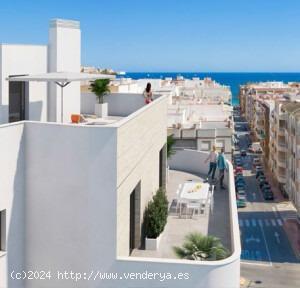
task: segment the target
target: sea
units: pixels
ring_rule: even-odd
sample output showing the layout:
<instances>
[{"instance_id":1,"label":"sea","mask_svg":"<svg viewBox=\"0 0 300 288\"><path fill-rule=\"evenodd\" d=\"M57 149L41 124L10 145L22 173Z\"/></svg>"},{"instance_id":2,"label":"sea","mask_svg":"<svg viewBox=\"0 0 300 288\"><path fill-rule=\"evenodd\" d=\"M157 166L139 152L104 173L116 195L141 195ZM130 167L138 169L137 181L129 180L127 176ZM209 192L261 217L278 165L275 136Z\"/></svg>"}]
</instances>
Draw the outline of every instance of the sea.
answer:
<instances>
[{"instance_id":1,"label":"sea","mask_svg":"<svg viewBox=\"0 0 300 288\"><path fill-rule=\"evenodd\" d=\"M300 82L300 73L236 73L209 73L201 72L197 73L193 72L141 72L135 73L131 72L127 72L125 76L133 79L150 78L159 78L163 79L166 77L170 77L174 78L177 76L182 76L185 78L190 79L194 77L204 78L205 77L209 77L221 84L226 85L231 87L232 95L232 105L239 105L238 93L239 95L239 86L251 82L261 82L272 81L295 82Z\"/></svg>"}]
</instances>

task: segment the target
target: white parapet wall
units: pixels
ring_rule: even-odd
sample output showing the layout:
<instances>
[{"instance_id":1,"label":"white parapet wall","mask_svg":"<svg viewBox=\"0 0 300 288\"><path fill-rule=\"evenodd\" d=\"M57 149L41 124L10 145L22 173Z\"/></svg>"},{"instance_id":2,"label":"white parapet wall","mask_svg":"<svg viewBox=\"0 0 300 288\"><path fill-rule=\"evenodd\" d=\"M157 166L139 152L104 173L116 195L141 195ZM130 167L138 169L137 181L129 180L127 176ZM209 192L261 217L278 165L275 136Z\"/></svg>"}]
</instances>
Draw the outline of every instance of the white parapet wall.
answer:
<instances>
[{"instance_id":1,"label":"white parapet wall","mask_svg":"<svg viewBox=\"0 0 300 288\"><path fill-rule=\"evenodd\" d=\"M145 102L143 94L139 93L110 93L104 97L104 102L108 103L108 116L117 116L126 117L135 111L136 111L142 107L145 106ZM95 108L95 104L97 103L97 99L95 94L90 92L81 93L81 114L94 114ZM158 98L158 97L162 95L154 95L154 99Z\"/></svg>"}]
</instances>

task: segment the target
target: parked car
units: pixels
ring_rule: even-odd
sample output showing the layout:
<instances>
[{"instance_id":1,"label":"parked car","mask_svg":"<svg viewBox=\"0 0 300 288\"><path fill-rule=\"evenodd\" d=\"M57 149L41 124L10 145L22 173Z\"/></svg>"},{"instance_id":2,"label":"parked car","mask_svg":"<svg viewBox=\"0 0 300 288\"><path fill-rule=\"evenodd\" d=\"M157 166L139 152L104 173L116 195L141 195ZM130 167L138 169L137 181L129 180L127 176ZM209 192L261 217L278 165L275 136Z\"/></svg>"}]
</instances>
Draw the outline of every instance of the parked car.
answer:
<instances>
[{"instance_id":1,"label":"parked car","mask_svg":"<svg viewBox=\"0 0 300 288\"><path fill-rule=\"evenodd\" d=\"M239 166L238 165L235 169L235 174L242 173L243 173L243 167Z\"/></svg>"},{"instance_id":2,"label":"parked car","mask_svg":"<svg viewBox=\"0 0 300 288\"><path fill-rule=\"evenodd\" d=\"M235 184L240 183L244 184L245 186L246 183L244 179L245 178L238 178L236 179L235 180Z\"/></svg>"},{"instance_id":3,"label":"parked car","mask_svg":"<svg viewBox=\"0 0 300 288\"><path fill-rule=\"evenodd\" d=\"M243 208L247 206L246 203L246 201L244 200L239 200L239 198L236 202L237 204L237 208Z\"/></svg>"},{"instance_id":4,"label":"parked car","mask_svg":"<svg viewBox=\"0 0 300 288\"><path fill-rule=\"evenodd\" d=\"M262 192L264 190L268 190L269 189L270 191L271 187L270 184L266 181L261 187Z\"/></svg>"},{"instance_id":5,"label":"parked car","mask_svg":"<svg viewBox=\"0 0 300 288\"><path fill-rule=\"evenodd\" d=\"M261 190L261 191L270 190L271 190L271 187L269 183L266 182L261 185L263 186L260 186Z\"/></svg>"},{"instance_id":6,"label":"parked car","mask_svg":"<svg viewBox=\"0 0 300 288\"><path fill-rule=\"evenodd\" d=\"M260 154L264 153L262 152L264 151L260 148L261 149L257 149L255 153Z\"/></svg>"},{"instance_id":7,"label":"parked car","mask_svg":"<svg viewBox=\"0 0 300 288\"><path fill-rule=\"evenodd\" d=\"M257 179L259 183L263 182L267 182L267 180L265 176L266 175L260 175Z\"/></svg>"},{"instance_id":8,"label":"parked car","mask_svg":"<svg viewBox=\"0 0 300 288\"><path fill-rule=\"evenodd\" d=\"M261 171L263 171L263 167L261 166L256 166L255 168L256 172Z\"/></svg>"},{"instance_id":9,"label":"parked car","mask_svg":"<svg viewBox=\"0 0 300 288\"><path fill-rule=\"evenodd\" d=\"M270 186L268 182L266 181L268 180L263 179L265 180L261 180L259 183L259 186L262 190L264 186Z\"/></svg>"},{"instance_id":10,"label":"parked car","mask_svg":"<svg viewBox=\"0 0 300 288\"><path fill-rule=\"evenodd\" d=\"M238 190L237 191L237 195L244 196L246 196L246 191L244 189L240 189Z\"/></svg>"},{"instance_id":11,"label":"parked car","mask_svg":"<svg viewBox=\"0 0 300 288\"><path fill-rule=\"evenodd\" d=\"M264 172L263 171L260 171L256 172L256 176L257 180L260 176L265 176Z\"/></svg>"},{"instance_id":12,"label":"parked car","mask_svg":"<svg viewBox=\"0 0 300 288\"><path fill-rule=\"evenodd\" d=\"M235 182L236 189L241 188L245 189L245 185L246 187L245 183L241 182L237 182L236 184Z\"/></svg>"},{"instance_id":13,"label":"parked car","mask_svg":"<svg viewBox=\"0 0 300 288\"><path fill-rule=\"evenodd\" d=\"M263 192L263 196L265 200L274 200L274 195L272 191L268 189L269 190L264 190Z\"/></svg>"},{"instance_id":14,"label":"parked car","mask_svg":"<svg viewBox=\"0 0 300 288\"><path fill-rule=\"evenodd\" d=\"M252 163L254 167L259 166L261 166L261 162L259 158L254 158Z\"/></svg>"},{"instance_id":15,"label":"parked car","mask_svg":"<svg viewBox=\"0 0 300 288\"><path fill-rule=\"evenodd\" d=\"M246 195L241 194L237 194L237 198L238 200L242 200L246 201Z\"/></svg>"},{"instance_id":16,"label":"parked car","mask_svg":"<svg viewBox=\"0 0 300 288\"><path fill-rule=\"evenodd\" d=\"M248 156L247 155L247 154L246 150L241 150L241 153L240 153L242 157Z\"/></svg>"}]
</instances>

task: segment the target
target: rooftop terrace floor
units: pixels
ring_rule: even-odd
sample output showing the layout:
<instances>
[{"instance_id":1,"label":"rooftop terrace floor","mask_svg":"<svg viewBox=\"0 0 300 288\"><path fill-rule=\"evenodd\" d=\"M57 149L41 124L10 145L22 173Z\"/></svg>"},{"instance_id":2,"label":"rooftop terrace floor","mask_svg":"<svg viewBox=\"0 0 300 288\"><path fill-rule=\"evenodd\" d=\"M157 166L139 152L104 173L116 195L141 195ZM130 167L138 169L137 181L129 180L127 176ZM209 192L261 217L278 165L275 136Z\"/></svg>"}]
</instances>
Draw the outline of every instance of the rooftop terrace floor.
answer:
<instances>
[{"instance_id":1,"label":"rooftop terrace floor","mask_svg":"<svg viewBox=\"0 0 300 288\"><path fill-rule=\"evenodd\" d=\"M213 235L221 239L223 245L231 251L231 239L229 215L229 204L228 191L219 189L220 188L215 186L212 209L208 209L207 215L197 215L192 218L188 215L184 215L180 219L176 213L176 191L179 185L189 180L203 182L204 176L192 174L180 171L170 170L169 175L169 179L167 189L167 195L169 203L169 214L167 224L161 238L159 249L156 251L149 251L141 249L137 249L133 250L131 256L138 257L165 258L177 258L173 251L173 246L181 246L183 243L186 235L191 232L199 232L205 235Z\"/></svg>"}]
</instances>

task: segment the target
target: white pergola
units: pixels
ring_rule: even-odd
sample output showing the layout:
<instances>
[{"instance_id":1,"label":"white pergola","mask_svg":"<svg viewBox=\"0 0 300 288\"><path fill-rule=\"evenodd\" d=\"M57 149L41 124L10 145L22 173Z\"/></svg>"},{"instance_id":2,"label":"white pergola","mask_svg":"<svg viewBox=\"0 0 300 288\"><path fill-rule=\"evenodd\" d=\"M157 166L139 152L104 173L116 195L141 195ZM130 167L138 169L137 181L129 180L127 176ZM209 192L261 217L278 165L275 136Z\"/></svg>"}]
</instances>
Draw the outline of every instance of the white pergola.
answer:
<instances>
[{"instance_id":1,"label":"white pergola","mask_svg":"<svg viewBox=\"0 0 300 288\"><path fill-rule=\"evenodd\" d=\"M51 72L47 73L33 75L29 75L15 76L7 78L8 81L29 82L33 81L40 82L51 82L61 87L61 121L63 124L63 88L65 87L72 82L77 81L90 81L98 79L114 79L115 77L114 75L98 74L83 73L69 72Z\"/></svg>"}]
</instances>

